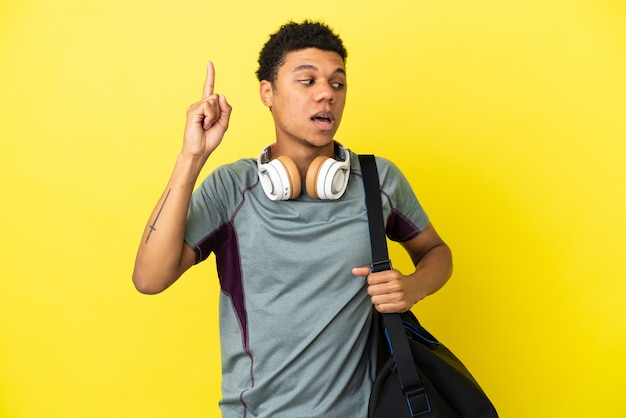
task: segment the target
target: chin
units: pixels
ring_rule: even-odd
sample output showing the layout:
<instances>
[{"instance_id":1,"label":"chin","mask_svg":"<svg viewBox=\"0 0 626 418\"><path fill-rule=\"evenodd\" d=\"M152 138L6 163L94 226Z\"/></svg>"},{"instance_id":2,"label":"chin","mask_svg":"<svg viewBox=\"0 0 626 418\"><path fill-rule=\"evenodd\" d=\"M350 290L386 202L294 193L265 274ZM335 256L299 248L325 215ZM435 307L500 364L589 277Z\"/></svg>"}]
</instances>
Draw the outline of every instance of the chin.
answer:
<instances>
[{"instance_id":1,"label":"chin","mask_svg":"<svg viewBox=\"0 0 626 418\"><path fill-rule=\"evenodd\" d=\"M310 137L310 142L316 144L317 146L324 147L334 142L336 130L331 130L333 131L318 132Z\"/></svg>"},{"instance_id":2,"label":"chin","mask_svg":"<svg viewBox=\"0 0 626 418\"><path fill-rule=\"evenodd\" d=\"M301 135L291 135L285 136L282 142L286 144L286 143L290 142L294 144L294 145L298 143L305 146L318 149L327 147L334 143L334 138L335 130L331 131L323 132L315 132L305 133Z\"/></svg>"},{"instance_id":3,"label":"chin","mask_svg":"<svg viewBox=\"0 0 626 418\"><path fill-rule=\"evenodd\" d=\"M325 148L332 145L334 143L334 139L335 138L332 137L328 138L316 138L312 140L305 140L308 144L316 148Z\"/></svg>"}]
</instances>

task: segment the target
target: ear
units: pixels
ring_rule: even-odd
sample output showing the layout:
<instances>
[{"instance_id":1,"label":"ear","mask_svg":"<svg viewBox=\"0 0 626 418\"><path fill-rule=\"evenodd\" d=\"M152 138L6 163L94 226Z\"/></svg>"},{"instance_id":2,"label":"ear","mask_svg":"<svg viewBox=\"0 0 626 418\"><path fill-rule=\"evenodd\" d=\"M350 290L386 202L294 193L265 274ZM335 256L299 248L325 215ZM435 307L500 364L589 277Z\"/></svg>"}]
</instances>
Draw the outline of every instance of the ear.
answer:
<instances>
[{"instance_id":1,"label":"ear","mask_svg":"<svg viewBox=\"0 0 626 418\"><path fill-rule=\"evenodd\" d=\"M272 105L273 91L272 83L266 80L262 80L260 84L260 98L264 105L271 108Z\"/></svg>"}]
</instances>

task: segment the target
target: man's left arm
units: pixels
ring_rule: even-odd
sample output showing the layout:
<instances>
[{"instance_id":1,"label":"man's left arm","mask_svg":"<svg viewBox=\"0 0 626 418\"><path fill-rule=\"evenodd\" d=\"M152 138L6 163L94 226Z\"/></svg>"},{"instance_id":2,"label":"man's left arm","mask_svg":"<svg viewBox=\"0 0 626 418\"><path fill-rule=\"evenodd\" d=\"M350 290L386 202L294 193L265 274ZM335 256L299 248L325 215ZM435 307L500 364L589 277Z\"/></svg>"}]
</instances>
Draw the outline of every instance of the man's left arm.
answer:
<instances>
[{"instance_id":1,"label":"man's left arm","mask_svg":"<svg viewBox=\"0 0 626 418\"><path fill-rule=\"evenodd\" d=\"M368 290L372 303L379 312L386 313L404 312L410 309L416 303L440 289L450 277L452 272L452 256L449 248L430 223L427 228L415 237L410 240L401 243L410 256L415 266L415 272L405 276L396 269L374 273L370 272L369 266L352 269L353 274L357 276L367 276Z\"/></svg>"}]
</instances>

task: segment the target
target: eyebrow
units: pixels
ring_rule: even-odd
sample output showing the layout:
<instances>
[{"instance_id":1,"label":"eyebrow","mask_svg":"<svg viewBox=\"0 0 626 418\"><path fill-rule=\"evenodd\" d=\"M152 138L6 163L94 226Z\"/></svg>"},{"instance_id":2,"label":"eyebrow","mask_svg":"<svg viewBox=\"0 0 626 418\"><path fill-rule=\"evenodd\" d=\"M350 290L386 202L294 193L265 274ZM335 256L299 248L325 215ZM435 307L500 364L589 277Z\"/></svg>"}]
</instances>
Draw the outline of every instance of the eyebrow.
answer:
<instances>
[{"instance_id":1,"label":"eyebrow","mask_svg":"<svg viewBox=\"0 0 626 418\"><path fill-rule=\"evenodd\" d=\"M317 70L319 69L315 66L311 64L304 64L297 67L292 72L296 72L304 70ZM342 68L338 68L333 72L335 73L339 73L345 75L346 71Z\"/></svg>"}]
</instances>

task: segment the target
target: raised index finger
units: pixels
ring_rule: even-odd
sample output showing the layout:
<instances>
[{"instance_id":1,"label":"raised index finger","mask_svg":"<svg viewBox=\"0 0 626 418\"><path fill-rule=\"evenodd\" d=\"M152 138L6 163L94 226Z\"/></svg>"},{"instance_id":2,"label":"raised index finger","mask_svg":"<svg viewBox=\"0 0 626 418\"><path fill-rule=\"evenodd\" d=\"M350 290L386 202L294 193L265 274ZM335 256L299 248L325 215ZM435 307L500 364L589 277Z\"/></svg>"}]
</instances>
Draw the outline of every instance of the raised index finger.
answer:
<instances>
[{"instance_id":1,"label":"raised index finger","mask_svg":"<svg viewBox=\"0 0 626 418\"><path fill-rule=\"evenodd\" d=\"M215 77L215 72L213 64L211 61L208 61L207 66L207 71L206 78L203 89L203 98L206 98L213 94Z\"/></svg>"}]
</instances>

